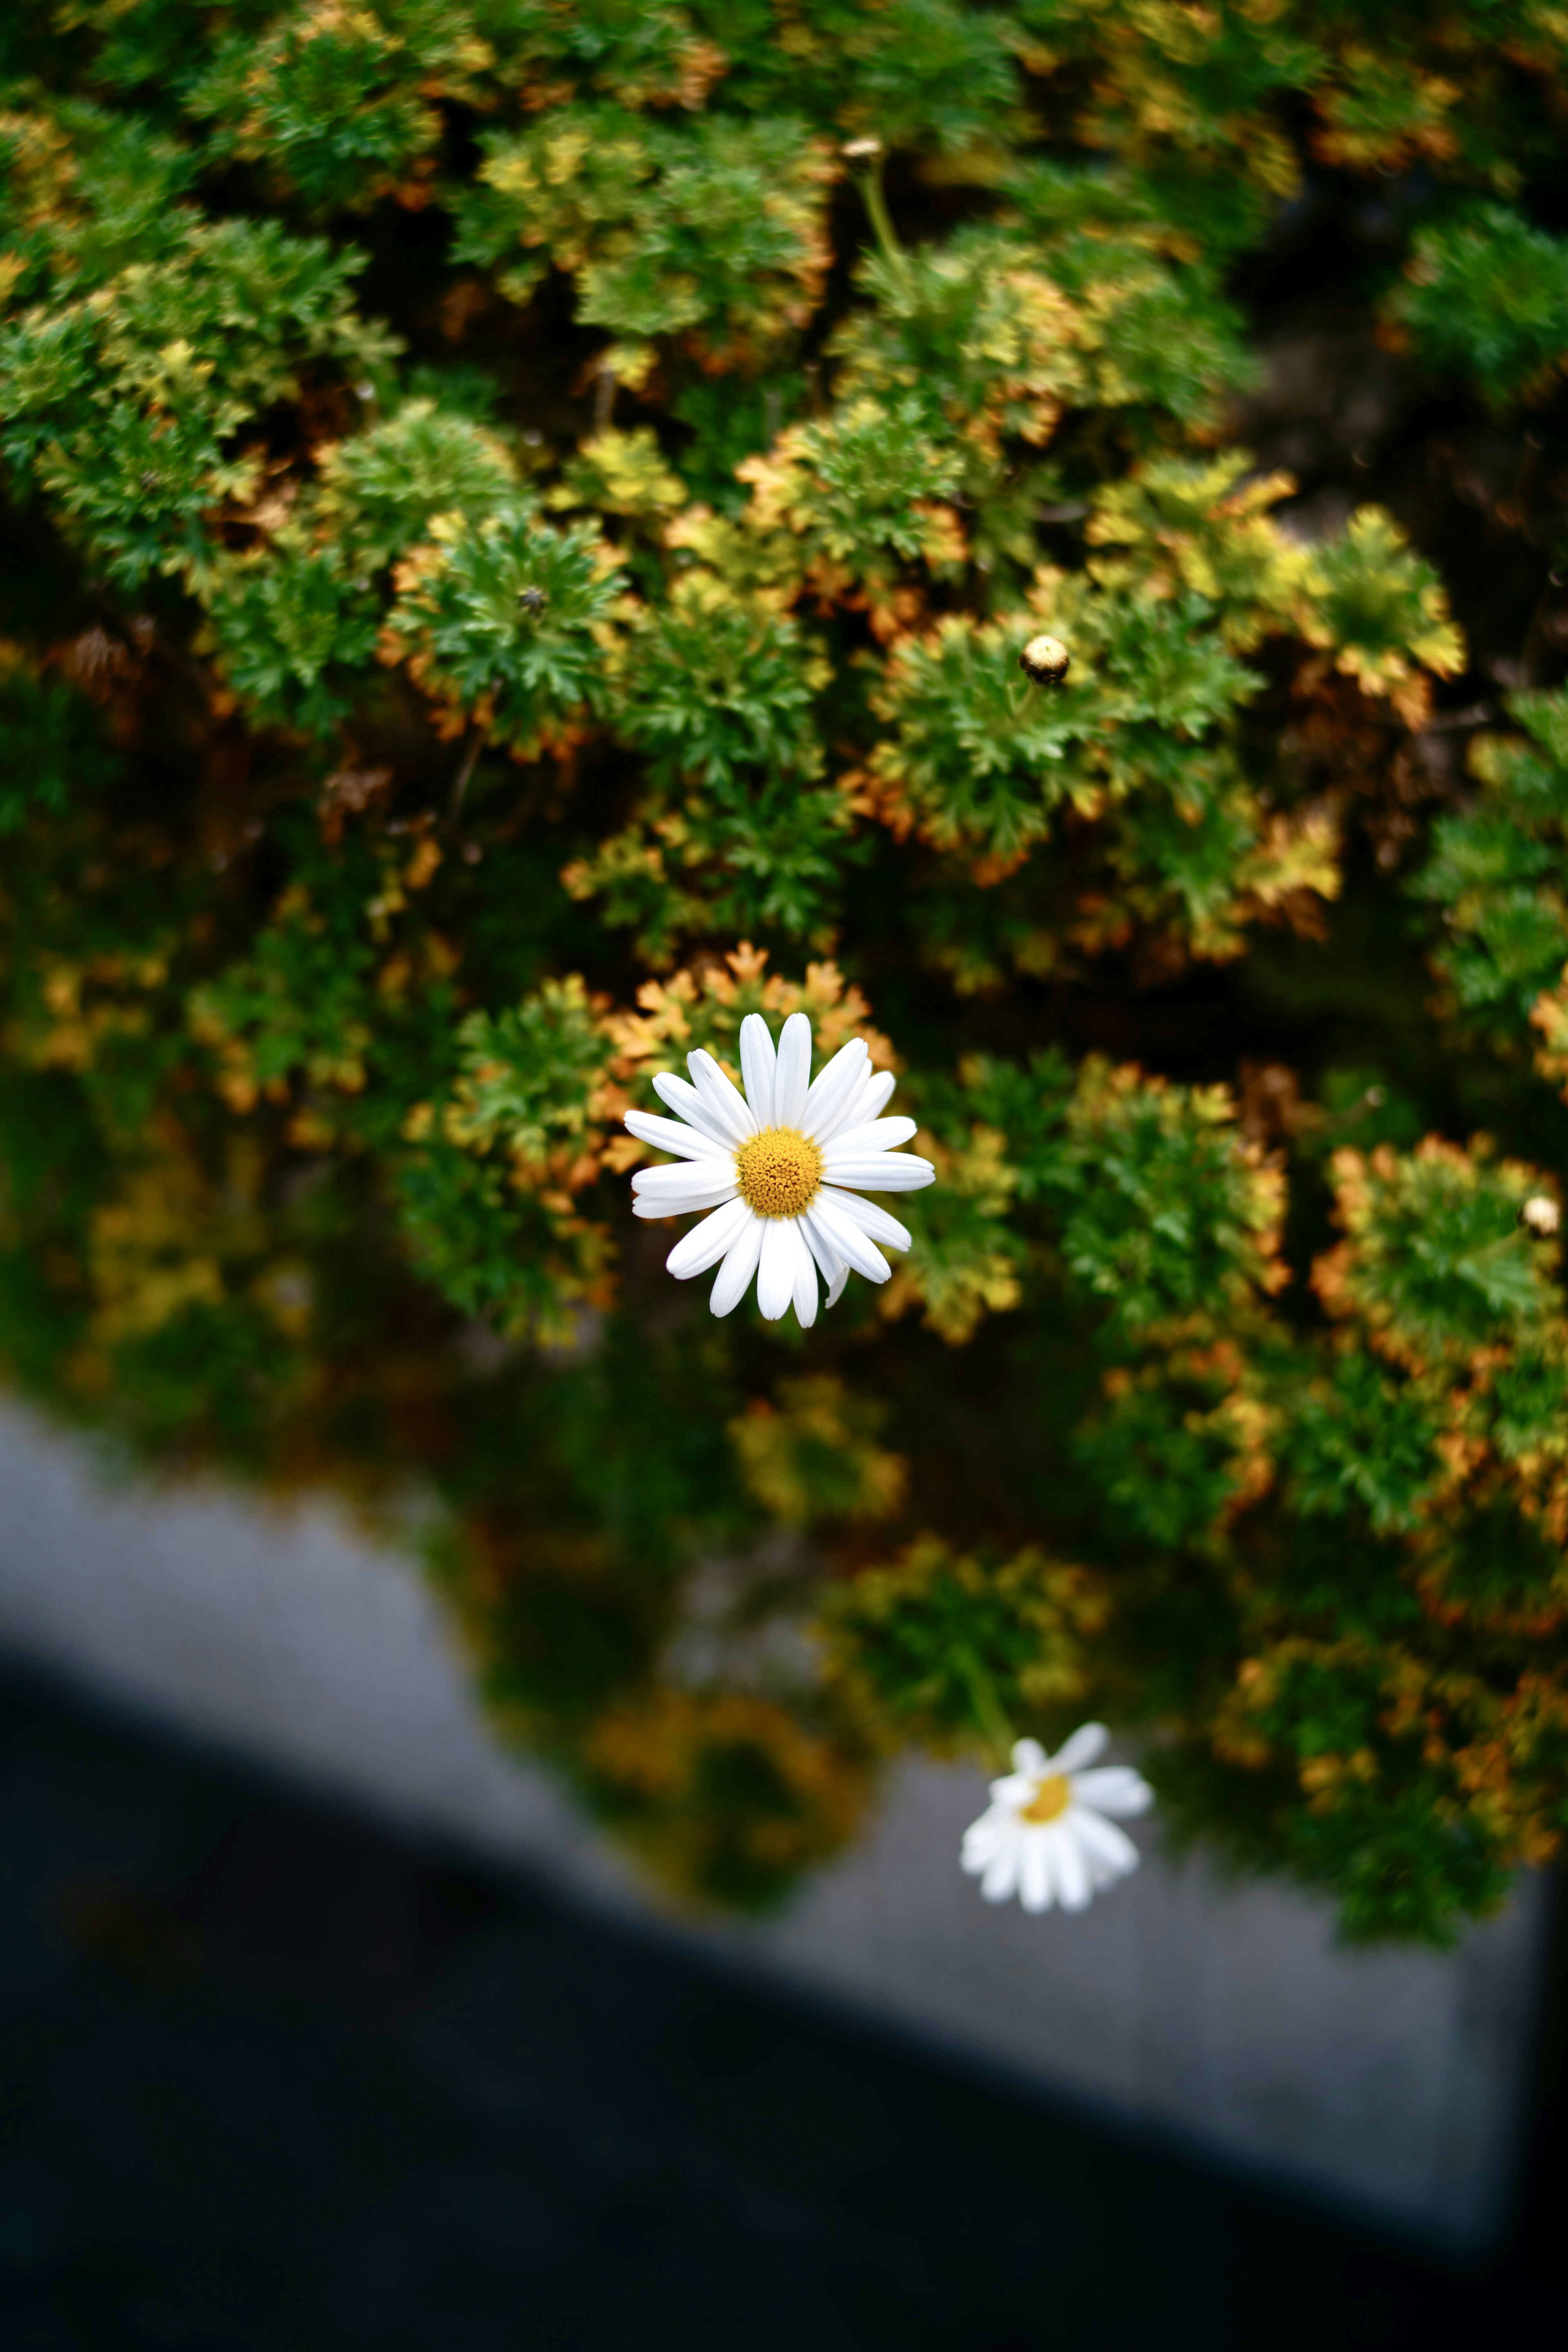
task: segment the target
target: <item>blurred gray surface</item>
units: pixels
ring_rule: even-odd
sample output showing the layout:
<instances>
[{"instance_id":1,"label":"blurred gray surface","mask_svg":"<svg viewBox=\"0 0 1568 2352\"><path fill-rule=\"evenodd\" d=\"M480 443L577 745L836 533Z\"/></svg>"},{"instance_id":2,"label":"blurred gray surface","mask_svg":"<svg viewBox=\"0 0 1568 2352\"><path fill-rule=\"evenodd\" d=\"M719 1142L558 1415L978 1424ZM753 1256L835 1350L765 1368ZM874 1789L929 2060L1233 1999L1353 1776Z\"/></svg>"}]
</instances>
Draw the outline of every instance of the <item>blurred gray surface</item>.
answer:
<instances>
[{"instance_id":1,"label":"blurred gray surface","mask_svg":"<svg viewBox=\"0 0 1568 2352\"><path fill-rule=\"evenodd\" d=\"M1202 1864L1163 1864L1143 1823L1144 1869L1076 1919L986 1906L956 1868L960 1833L984 1800L977 1771L910 1762L893 1777L868 1840L818 1878L782 1922L679 1932L945 2043L1408 2230L1477 2247L1494 2236L1504 2215L1531 2062L1543 1912L1542 1889L1524 1881L1510 1908L1450 1955L1338 1952L1324 1909L1280 1887L1224 1887ZM371 1545L326 1505L277 1511L211 1488L105 1487L84 1451L12 1405L0 1406L0 1646L138 1710L411 1824L546 1870L596 1904L645 1910L656 1906L542 1773L498 1750L477 1713L452 1632L412 1565Z\"/></svg>"}]
</instances>

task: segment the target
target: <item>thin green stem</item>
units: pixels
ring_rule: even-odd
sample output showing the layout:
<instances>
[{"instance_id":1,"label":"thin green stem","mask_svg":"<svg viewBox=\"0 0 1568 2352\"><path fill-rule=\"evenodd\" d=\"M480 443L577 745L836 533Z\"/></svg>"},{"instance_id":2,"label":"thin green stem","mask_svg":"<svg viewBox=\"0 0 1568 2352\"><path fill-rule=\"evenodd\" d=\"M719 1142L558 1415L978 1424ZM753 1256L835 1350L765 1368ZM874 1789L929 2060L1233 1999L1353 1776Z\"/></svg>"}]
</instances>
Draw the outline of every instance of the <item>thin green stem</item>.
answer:
<instances>
[{"instance_id":1,"label":"thin green stem","mask_svg":"<svg viewBox=\"0 0 1568 2352\"><path fill-rule=\"evenodd\" d=\"M983 1734L994 1753L999 1769L1005 1771L1009 1768L1015 1734L1002 1707L994 1681L975 1653L966 1644L959 1644L952 1653L955 1663L967 1685Z\"/></svg>"},{"instance_id":2,"label":"thin green stem","mask_svg":"<svg viewBox=\"0 0 1568 2352\"><path fill-rule=\"evenodd\" d=\"M455 830L461 819L468 785L486 739L484 729L476 725L472 730L455 780L449 804L447 824L447 831Z\"/></svg>"},{"instance_id":3,"label":"thin green stem","mask_svg":"<svg viewBox=\"0 0 1568 2352\"><path fill-rule=\"evenodd\" d=\"M887 207L882 181L882 161L879 157L859 175L859 185L879 249L890 268L906 283L908 279L908 257L899 239Z\"/></svg>"}]
</instances>

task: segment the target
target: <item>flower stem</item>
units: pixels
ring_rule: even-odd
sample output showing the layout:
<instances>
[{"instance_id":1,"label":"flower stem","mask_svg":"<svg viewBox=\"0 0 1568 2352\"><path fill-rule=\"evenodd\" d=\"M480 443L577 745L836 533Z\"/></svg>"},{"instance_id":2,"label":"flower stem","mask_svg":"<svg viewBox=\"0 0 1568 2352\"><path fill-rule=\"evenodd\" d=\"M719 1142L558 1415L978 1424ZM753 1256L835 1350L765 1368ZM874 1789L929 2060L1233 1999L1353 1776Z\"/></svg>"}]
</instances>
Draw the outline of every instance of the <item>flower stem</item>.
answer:
<instances>
[{"instance_id":1,"label":"flower stem","mask_svg":"<svg viewBox=\"0 0 1568 2352\"><path fill-rule=\"evenodd\" d=\"M878 247L889 268L906 288L908 284L908 257L893 226L887 206L883 186L883 158L879 155L858 175L858 183Z\"/></svg>"},{"instance_id":2,"label":"flower stem","mask_svg":"<svg viewBox=\"0 0 1568 2352\"><path fill-rule=\"evenodd\" d=\"M966 1644L958 1644L952 1654L955 1663L967 1685L979 1724L987 1744L994 1749L1000 1769L1005 1771L1010 1764L1015 1735L1000 1703L993 1679L974 1652Z\"/></svg>"},{"instance_id":3,"label":"flower stem","mask_svg":"<svg viewBox=\"0 0 1568 2352\"><path fill-rule=\"evenodd\" d=\"M486 738L484 729L476 725L473 729L453 786L447 817L447 830L455 829L461 818L468 785Z\"/></svg>"}]
</instances>

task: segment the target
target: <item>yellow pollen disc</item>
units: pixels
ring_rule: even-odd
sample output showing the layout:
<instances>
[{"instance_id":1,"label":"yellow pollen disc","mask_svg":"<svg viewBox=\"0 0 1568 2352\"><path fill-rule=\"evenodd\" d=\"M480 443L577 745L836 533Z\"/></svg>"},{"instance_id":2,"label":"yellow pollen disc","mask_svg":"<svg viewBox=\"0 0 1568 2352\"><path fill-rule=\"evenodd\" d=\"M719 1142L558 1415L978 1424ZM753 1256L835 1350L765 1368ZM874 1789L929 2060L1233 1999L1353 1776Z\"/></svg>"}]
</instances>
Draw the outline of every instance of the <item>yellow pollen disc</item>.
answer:
<instances>
[{"instance_id":1,"label":"yellow pollen disc","mask_svg":"<svg viewBox=\"0 0 1568 2352\"><path fill-rule=\"evenodd\" d=\"M794 1218L808 1206L821 1182L824 1167L823 1156L816 1144L794 1129L770 1127L750 1139L736 1150L737 1179L742 1198L760 1215L770 1218Z\"/></svg>"},{"instance_id":2,"label":"yellow pollen disc","mask_svg":"<svg viewBox=\"0 0 1568 2352\"><path fill-rule=\"evenodd\" d=\"M1020 1819L1034 1823L1047 1823L1059 1817L1068 1808L1071 1796L1070 1782L1065 1775L1049 1775L1037 1781L1030 1802L1021 1809Z\"/></svg>"}]
</instances>

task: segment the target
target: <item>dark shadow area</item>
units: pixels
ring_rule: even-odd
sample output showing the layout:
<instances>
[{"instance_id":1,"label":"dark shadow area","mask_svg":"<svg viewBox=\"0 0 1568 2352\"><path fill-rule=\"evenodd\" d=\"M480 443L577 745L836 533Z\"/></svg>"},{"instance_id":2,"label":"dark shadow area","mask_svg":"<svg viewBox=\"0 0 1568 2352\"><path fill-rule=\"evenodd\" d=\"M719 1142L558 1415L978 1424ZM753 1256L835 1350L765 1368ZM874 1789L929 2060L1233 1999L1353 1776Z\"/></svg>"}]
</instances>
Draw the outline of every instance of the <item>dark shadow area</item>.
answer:
<instances>
[{"instance_id":1,"label":"dark shadow area","mask_svg":"<svg viewBox=\"0 0 1568 2352\"><path fill-rule=\"evenodd\" d=\"M466 1866L7 1672L0 1681L0 2341L16 2352L1114 2352L1142 2346L1398 2347L1550 2339L1547 2269L1563 2189L1560 2039L1552 2038L1519 2241L1485 2269L1462 2273L1118 2134L579 1912L523 1880Z\"/></svg>"}]
</instances>

